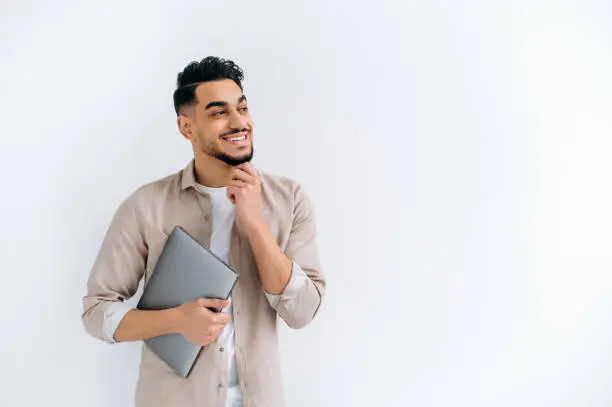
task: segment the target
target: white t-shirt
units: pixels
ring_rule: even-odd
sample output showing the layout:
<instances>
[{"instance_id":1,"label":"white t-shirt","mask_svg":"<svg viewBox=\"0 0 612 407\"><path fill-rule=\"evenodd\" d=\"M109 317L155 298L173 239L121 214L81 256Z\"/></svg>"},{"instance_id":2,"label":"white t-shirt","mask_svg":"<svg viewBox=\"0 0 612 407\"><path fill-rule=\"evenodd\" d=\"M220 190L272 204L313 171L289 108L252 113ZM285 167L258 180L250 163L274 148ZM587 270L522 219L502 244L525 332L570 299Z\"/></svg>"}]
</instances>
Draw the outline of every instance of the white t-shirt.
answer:
<instances>
[{"instance_id":1,"label":"white t-shirt","mask_svg":"<svg viewBox=\"0 0 612 407\"><path fill-rule=\"evenodd\" d=\"M208 187L198 184L200 190L209 194L212 211L212 231L210 245L210 250L227 263L229 264L231 232L234 223L235 213L235 207L227 196L227 188L214 188ZM226 407L242 407L242 396L240 390L236 365L235 348L235 334L232 313L232 302L230 297L229 306L223 311L228 313L232 318L219 337L219 342L224 344L229 358L229 366L228 389Z\"/></svg>"}]
</instances>

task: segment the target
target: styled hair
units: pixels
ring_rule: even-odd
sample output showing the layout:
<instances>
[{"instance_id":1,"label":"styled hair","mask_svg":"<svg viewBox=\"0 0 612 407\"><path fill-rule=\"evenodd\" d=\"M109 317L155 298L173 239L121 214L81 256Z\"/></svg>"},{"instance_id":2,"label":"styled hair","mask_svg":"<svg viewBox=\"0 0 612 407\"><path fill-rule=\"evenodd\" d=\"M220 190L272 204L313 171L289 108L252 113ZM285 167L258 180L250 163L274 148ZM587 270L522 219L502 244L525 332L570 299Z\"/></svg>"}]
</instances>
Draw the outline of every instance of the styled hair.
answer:
<instances>
[{"instance_id":1,"label":"styled hair","mask_svg":"<svg viewBox=\"0 0 612 407\"><path fill-rule=\"evenodd\" d=\"M242 81L244 77L242 69L232 61L212 56L208 56L199 62L195 61L191 62L185 67L183 71L178 73L177 82L177 87L173 94L174 106L177 116L183 106L194 106L197 102L195 92L197 85L201 83L225 79L233 80L242 90Z\"/></svg>"}]
</instances>

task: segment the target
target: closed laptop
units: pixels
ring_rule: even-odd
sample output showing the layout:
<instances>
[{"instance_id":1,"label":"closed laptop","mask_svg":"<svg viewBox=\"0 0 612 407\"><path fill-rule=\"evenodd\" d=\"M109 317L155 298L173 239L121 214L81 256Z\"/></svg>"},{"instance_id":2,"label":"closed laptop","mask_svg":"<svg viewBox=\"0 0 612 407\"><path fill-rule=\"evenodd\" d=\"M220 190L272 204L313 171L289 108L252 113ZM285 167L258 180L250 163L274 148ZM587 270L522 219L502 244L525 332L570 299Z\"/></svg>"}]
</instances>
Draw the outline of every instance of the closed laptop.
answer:
<instances>
[{"instance_id":1,"label":"closed laptop","mask_svg":"<svg viewBox=\"0 0 612 407\"><path fill-rule=\"evenodd\" d=\"M163 249L150 279L146 285L137 307L141 310L159 310L172 308L199 298L228 299L237 280L237 274L223 261L207 248L200 244L183 229L177 225L168 238ZM183 377L187 377L193 366L202 346L191 343L180 334L169 334L145 340L146 345L150 347L153 352Z\"/></svg>"}]
</instances>

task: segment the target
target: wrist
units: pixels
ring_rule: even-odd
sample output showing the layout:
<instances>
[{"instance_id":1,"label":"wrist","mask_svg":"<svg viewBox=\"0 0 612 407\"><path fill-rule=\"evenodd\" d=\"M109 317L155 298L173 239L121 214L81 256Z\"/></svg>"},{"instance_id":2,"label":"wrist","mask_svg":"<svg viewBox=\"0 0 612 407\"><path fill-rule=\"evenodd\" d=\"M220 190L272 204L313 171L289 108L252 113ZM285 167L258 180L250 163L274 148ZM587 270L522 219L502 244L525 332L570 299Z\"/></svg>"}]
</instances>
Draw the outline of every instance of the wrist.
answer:
<instances>
[{"instance_id":1,"label":"wrist","mask_svg":"<svg viewBox=\"0 0 612 407\"><path fill-rule=\"evenodd\" d=\"M161 311L165 313L164 317L165 321L165 325L167 326L167 330L172 334L180 334L182 331L182 312L181 305L177 307L168 309Z\"/></svg>"},{"instance_id":2,"label":"wrist","mask_svg":"<svg viewBox=\"0 0 612 407\"><path fill-rule=\"evenodd\" d=\"M251 237L252 235L256 235L260 233L265 228L265 224L262 218L261 217L257 217L247 222L243 222L243 228L247 235L247 236Z\"/></svg>"}]
</instances>

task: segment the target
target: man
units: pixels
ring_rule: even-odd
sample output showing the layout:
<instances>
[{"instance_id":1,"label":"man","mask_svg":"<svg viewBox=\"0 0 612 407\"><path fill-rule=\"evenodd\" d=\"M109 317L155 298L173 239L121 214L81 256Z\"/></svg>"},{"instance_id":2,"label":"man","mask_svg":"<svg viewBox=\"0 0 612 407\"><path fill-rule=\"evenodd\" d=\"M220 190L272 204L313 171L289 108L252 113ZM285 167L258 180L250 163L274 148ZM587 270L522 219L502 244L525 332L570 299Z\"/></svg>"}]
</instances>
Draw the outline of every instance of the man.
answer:
<instances>
[{"instance_id":1,"label":"man","mask_svg":"<svg viewBox=\"0 0 612 407\"><path fill-rule=\"evenodd\" d=\"M234 62L214 57L208 57L199 62L192 62L179 74L174 99L178 129L193 147L194 159L181 171L141 187L120 205L107 232L89 278L82 319L86 329L92 335L110 343L136 341L177 332L193 343L204 346L189 376L183 379L144 344L136 393L136 406L208 407L245 406L279 407L284 405L277 338L277 315L292 328L302 328L314 318L320 306L325 287L325 280L319 263L315 238L316 230L314 213L310 200L298 182L257 171L250 162L253 155L253 125L242 86L243 72ZM232 266L239 276L230 300L200 299L168 310L144 311L130 308L122 302L135 294L141 278L149 279L169 233L178 225ZM207 307L222 308L222 313L211 312Z\"/></svg>"}]
</instances>

